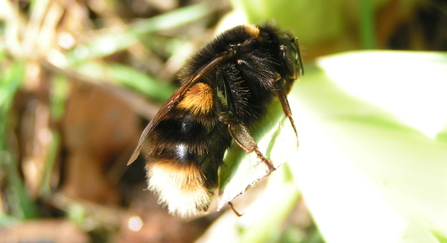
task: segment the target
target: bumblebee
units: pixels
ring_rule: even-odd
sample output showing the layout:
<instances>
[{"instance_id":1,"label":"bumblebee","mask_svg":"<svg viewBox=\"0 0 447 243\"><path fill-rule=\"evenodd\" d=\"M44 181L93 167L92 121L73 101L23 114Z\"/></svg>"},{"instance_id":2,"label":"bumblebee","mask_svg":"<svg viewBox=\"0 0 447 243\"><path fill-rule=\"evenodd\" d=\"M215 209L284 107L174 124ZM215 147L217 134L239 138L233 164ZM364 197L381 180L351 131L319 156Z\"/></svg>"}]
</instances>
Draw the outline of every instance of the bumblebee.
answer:
<instances>
[{"instance_id":1,"label":"bumblebee","mask_svg":"<svg viewBox=\"0 0 447 243\"><path fill-rule=\"evenodd\" d=\"M148 143L146 171L148 179L148 189L158 194L160 204L167 206L170 213L181 216L196 215L207 211L215 191L218 187L219 169L224 163L224 154L233 141L242 149L248 153L255 153L258 159L263 162L269 172L275 170L274 165L262 154L249 131L266 114L272 101L277 98L281 103L285 116L289 119L297 136L297 134L287 96L295 80L303 74L303 67L297 38L271 25L256 26L252 25L241 25L223 32L193 55L180 72L179 77L181 85L161 108L142 133L136 148L127 164L131 164L138 156L144 143Z\"/></svg>"}]
</instances>

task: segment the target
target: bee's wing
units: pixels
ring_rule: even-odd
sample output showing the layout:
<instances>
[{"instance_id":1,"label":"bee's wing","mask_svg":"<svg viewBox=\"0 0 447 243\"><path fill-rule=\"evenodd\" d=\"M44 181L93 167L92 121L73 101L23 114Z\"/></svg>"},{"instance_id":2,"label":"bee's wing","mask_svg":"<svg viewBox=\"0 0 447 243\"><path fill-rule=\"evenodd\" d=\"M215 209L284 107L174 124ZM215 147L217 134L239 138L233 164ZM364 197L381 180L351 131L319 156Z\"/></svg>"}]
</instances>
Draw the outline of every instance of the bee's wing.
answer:
<instances>
[{"instance_id":1,"label":"bee's wing","mask_svg":"<svg viewBox=\"0 0 447 243\"><path fill-rule=\"evenodd\" d=\"M191 77L187 81L183 82L182 86L174 92L174 93L168 100L159 110L153 119L146 127L143 131L139 139L137 146L133 152L127 164L128 165L132 164L136 160L139 155L145 140L150 134L160 121L162 121L173 108L180 102L184 95L204 74L208 72L228 57L232 55L232 52L226 52L214 58L211 62L201 68Z\"/></svg>"}]
</instances>

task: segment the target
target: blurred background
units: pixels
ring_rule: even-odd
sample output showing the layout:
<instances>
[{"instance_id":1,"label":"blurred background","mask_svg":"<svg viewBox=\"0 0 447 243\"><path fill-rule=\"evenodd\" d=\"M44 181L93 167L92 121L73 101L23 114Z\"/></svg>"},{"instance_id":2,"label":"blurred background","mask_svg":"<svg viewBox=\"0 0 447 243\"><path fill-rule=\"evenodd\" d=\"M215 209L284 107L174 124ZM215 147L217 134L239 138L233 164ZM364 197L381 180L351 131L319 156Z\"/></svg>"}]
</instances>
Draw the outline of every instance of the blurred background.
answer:
<instances>
[{"instance_id":1,"label":"blurred background","mask_svg":"<svg viewBox=\"0 0 447 243\"><path fill-rule=\"evenodd\" d=\"M0 0L0 242L347 242L447 242L447 99L447 12L447 2L440 0L224 0L140 0L118 1L92 0ZM238 24L275 22L280 28L289 30L299 38L306 72L289 96L300 135L300 150L269 179L239 198L235 206L246 214L239 218L226 209L197 218L183 219L168 215L151 192L146 191L144 159L140 158L130 166L125 166L142 130L177 87L176 73L186 60L217 33Z\"/></svg>"}]
</instances>

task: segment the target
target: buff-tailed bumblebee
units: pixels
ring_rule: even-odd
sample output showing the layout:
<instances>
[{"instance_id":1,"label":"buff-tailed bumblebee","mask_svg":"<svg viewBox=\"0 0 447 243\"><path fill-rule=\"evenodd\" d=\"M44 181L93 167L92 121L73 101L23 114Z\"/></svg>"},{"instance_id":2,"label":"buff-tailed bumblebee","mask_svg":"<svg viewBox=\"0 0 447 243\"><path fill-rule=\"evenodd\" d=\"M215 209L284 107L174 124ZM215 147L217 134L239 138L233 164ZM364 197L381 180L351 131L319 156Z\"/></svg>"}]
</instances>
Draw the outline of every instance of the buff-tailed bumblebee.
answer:
<instances>
[{"instance_id":1,"label":"buff-tailed bumblebee","mask_svg":"<svg viewBox=\"0 0 447 243\"><path fill-rule=\"evenodd\" d=\"M269 172L276 169L258 148L257 144L250 134L250 130L268 111L269 106L276 97L281 103L285 116L289 119L297 136L297 134L287 96L295 80L303 74L303 67L297 39L287 32L281 31L272 25L257 26L251 25L242 25L223 32L194 55L182 69L179 76L181 86L162 107L154 118L144 130L128 165L137 158L144 143L148 142L147 163L148 188L159 195L159 202L167 207L170 213L182 216L194 215L207 211L215 191L218 186L219 169L223 164L224 154L233 141L242 149L248 153L255 153L258 159L264 163Z\"/></svg>"}]
</instances>

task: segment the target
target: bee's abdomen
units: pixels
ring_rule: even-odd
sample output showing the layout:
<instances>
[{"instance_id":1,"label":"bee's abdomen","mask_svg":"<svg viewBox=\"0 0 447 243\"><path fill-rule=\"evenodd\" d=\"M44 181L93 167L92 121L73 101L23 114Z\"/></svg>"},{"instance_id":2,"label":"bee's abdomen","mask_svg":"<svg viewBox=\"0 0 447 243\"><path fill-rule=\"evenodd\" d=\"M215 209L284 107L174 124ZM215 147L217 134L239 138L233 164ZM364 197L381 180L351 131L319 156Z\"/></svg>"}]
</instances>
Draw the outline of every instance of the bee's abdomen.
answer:
<instances>
[{"instance_id":1,"label":"bee's abdomen","mask_svg":"<svg viewBox=\"0 0 447 243\"><path fill-rule=\"evenodd\" d=\"M179 110L174 116L160 122L147 139L151 145L147 158L147 167L149 182L149 189L159 194L160 204L167 205L170 212L181 216L191 215L206 211L210 204L212 195L218 184L218 168L223 164L223 154L230 144L231 138L224 126L217 121L218 117L210 111L197 115L192 115L186 111Z\"/></svg>"}]
</instances>

